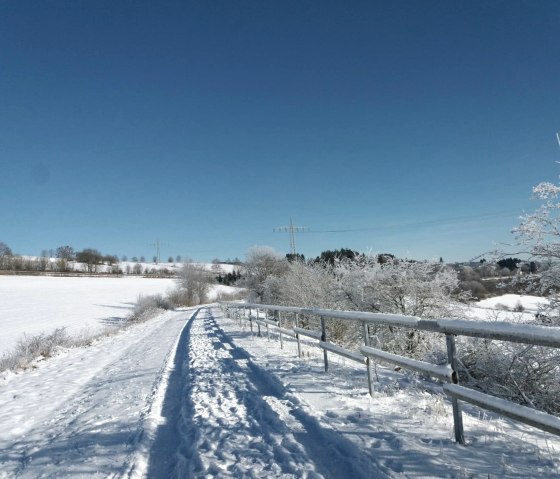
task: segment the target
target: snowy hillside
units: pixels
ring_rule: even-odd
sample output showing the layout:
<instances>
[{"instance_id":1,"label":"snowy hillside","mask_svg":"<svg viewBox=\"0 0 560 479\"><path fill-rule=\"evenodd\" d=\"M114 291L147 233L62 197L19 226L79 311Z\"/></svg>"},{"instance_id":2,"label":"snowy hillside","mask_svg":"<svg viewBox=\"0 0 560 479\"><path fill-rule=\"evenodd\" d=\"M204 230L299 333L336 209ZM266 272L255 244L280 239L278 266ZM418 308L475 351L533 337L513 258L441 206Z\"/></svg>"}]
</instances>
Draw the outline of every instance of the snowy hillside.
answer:
<instances>
[{"instance_id":1,"label":"snowy hillside","mask_svg":"<svg viewBox=\"0 0 560 479\"><path fill-rule=\"evenodd\" d=\"M181 268L184 263L178 262L158 262L160 263L141 261L142 262L126 261L120 261L114 264L123 274L139 274L135 271L135 267L139 269L141 274L156 271L161 272L166 271L170 274L174 274ZM216 274L225 274L240 270L242 267L237 265L226 263L189 263L197 267ZM85 264L75 261L68 261L66 265L67 270L71 272L86 272L87 268ZM112 273L114 268L108 264L100 264L95 267L97 273ZM57 258L45 258L44 260L49 264L48 271L57 271ZM42 258L35 256L21 256L22 260L32 262L39 262Z\"/></svg>"}]
</instances>

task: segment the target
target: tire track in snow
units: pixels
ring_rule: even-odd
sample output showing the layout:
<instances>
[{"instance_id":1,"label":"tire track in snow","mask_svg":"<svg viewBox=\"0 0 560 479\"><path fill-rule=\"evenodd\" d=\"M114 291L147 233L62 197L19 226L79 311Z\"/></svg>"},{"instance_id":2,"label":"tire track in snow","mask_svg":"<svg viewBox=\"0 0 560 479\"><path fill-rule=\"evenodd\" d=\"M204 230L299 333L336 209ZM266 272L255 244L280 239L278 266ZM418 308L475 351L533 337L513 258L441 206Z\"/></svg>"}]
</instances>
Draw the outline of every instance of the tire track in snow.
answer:
<instances>
[{"instance_id":1,"label":"tire track in snow","mask_svg":"<svg viewBox=\"0 0 560 479\"><path fill-rule=\"evenodd\" d=\"M139 325L134 342L115 354L113 359L71 396L66 401L62 407L55 409L51 415L13 442L0 445L0 477L34 478L39 477L117 477L121 475L142 434L142 424L145 413L153 399L151 395L162 374L162 366L184 323L184 313L169 313L144 325ZM106 348L92 348L85 353L90 361L95 361L106 352ZM115 337L108 339L107 344L120 344ZM38 388L46 386L37 383Z\"/></svg>"},{"instance_id":2,"label":"tire track in snow","mask_svg":"<svg viewBox=\"0 0 560 479\"><path fill-rule=\"evenodd\" d=\"M207 476L234 477L336 478L343 477L387 477L376 464L372 464L371 457L364 456L335 431L323 428L317 421L298 407L297 399L289 397L285 388L277 379L255 364L244 350L235 347L218 326L210 310L205 308L187 327L188 349L184 364L185 386L181 430L182 440L177 452L177 461L173 476L187 478Z\"/></svg>"}]
</instances>

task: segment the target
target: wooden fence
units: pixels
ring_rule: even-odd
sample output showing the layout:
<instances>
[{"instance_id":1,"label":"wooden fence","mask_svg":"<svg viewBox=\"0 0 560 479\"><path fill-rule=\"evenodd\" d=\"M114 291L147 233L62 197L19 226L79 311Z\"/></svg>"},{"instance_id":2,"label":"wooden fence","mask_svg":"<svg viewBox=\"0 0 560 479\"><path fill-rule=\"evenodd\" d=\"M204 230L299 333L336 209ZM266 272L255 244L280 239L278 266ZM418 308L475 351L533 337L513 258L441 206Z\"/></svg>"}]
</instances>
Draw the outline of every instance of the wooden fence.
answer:
<instances>
[{"instance_id":1,"label":"wooden fence","mask_svg":"<svg viewBox=\"0 0 560 479\"><path fill-rule=\"evenodd\" d=\"M462 416L459 400L464 401L551 433L560 435L560 418L535 409L524 406L459 385L457 366L455 336L464 336L550 347L560 349L560 328L502 322L478 321L449 319L427 320L417 317L389 314L317 309L247 303L219 302L228 316L249 321L252 332L255 325L262 336L261 326L265 328L268 336L272 327L278 334L282 343L282 335L293 337L297 342L298 354L301 358L301 335L317 341L316 345L323 350L323 356L325 371L329 369L328 353L335 354L359 363L365 364L369 393L373 395L373 389L371 369L373 360L386 362L436 378L444 382L443 390L451 397L453 412L455 440L464 445L464 436ZM438 333L445 336L447 351L447 364L438 365L401 356L374 348L370 344L370 333L369 329L371 325L380 325ZM329 341L327 337L326 318L360 323L363 331L363 344L358 351L351 351ZM300 321L302 317L318 317L320 321L320 331L301 327ZM282 321L286 322L286 315L293 315L292 328L283 327Z\"/></svg>"}]
</instances>

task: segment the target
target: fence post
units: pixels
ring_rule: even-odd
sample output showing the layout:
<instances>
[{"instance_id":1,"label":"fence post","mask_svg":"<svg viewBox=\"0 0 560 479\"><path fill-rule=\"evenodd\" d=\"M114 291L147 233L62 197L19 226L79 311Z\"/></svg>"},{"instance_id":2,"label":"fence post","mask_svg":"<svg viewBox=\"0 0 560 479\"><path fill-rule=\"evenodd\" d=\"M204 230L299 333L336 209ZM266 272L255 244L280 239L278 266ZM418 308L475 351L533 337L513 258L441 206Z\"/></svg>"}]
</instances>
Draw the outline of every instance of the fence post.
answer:
<instances>
[{"instance_id":1,"label":"fence post","mask_svg":"<svg viewBox=\"0 0 560 479\"><path fill-rule=\"evenodd\" d=\"M278 334L279 332L279 336L281 349L283 349L283 341L282 334L281 330L279 329ZM282 327L281 318L281 313L282 312L278 311L278 325L280 329L281 327Z\"/></svg>"},{"instance_id":2,"label":"fence post","mask_svg":"<svg viewBox=\"0 0 560 479\"><path fill-rule=\"evenodd\" d=\"M373 387L371 373L371 358L366 355L367 378L368 382L368 390L371 397L373 397ZM364 334L364 342L365 346L370 346L369 326L364 320L363 324Z\"/></svg>"},{"instance_id":3,"label":"fence post","mask_svg":"<svg viewBox=\"0 0 560 479\"><path fill-rule=\"evenodd\" d=\"M251 308L249 308L249 315L250 331L252 336L253 334L253 327L252 318L251 314L252 314Z\"/></svg>"},{"instance_id":4,"label":"fence post","mask_svg":"<svg viewBox=\"0 0 560 479\"><path fill-rule=\"evenodd\" d=\"M320 318L321 322L321 339L322 343L327 341L326 330L326 324L325 319L322 315ZM328 361L327 350L323 348L324 362L325 372L328 372Z\"/></svg>"},{"instance_id":5,"label":"fence post","mask_svg":"<svg viewBox=\"0 0 560 479\"><path fill-rule=\"evenodd\" d=\"M465 444L463 427L462 414L459 402L456 397L452 397L452 403L454 423L455 441L460 444ZM455 335L450 334L446 334L446 341L448 357L448 363L452 369L452 384L458 384L458 377L456 355Z\"/></svg>"},{"instance_id":6,"label":"fence post","mask_svg":"<svg viewBox=\"0 0 560 479\"><path fill-rule=\"evenodd\" d=\"M265 323L266 325L267 341L270 341L269 327L268 322ZM268 321L268 311L269 310L265 309L265 321Z\"/></svg>"},{"instance_id":7,"label":"fence post","mask_svg":"<svg viewBox=\"0 0 560 479\"><path fill-rule=\"evenodd\" d=\"M296 333L296 337L298 354L298 358L300 358L302 357L300 340L299 333ZM299 327L299 317L298 313L295 313L295 326L298 327Z\"/></svg>"},{"instance_id":8,"label":"fence post","mask_svg":"<svg viewBox=\"0 0 560 479\"><path fill-rule=\"evenodd\" d=\"M261 330L260 325L257 321L258 334L257 332L259 338L260 336L261 338ZM259 310L260 309L256 308L256 319L258 322L259 318Z\"/></svg>"}]
</instances>

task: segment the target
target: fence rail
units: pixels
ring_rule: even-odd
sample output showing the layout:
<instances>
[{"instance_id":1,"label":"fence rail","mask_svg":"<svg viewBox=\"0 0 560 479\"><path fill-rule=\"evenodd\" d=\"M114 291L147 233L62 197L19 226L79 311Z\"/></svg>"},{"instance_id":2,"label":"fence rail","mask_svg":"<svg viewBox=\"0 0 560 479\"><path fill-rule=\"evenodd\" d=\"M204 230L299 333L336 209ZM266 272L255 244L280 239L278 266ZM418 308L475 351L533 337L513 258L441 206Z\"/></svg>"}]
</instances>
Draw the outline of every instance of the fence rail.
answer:
<instances>
[{"instance_id":1,"label":"fence rail","mask_svg":"<svg viewBox=\"0 0 560 479\"><path fill-rule=\"evenodd\" d=\"M366 365L369 393L373 394L371 367L372 359L397 365L444 381L444 391L450 396L453 410L455 440L464 445L464 435L460 400L503 415L553 434L560 435L560 418L555 416L471 389L458 385L455 336L465 336L542 346L560 348L560 328L543 326L523 325L504 322L476 321L448 319L427 320L417 317L391 314L332 310L248 303L219 302L229 316L233 315L240 319L247 319L253 332L253 323L257 324L259 336L261 333L260 326L265 326L268 338L271 329L277 333L282 346L282 335L293 337L297 340L298 356L302 357L300 335L318 341L315 345L323 351L325 371L329 371L328 352ZM438 365L393 354L370 346L369 325L382 325L438 333L445 336L447 347L447 364ZM325 318L362 323L364 344L357 353L328 341ZM321 325L321 331L302 328L299 321L300 317L319 317ZM282 313L290 313L294 315L294 327L290 329L282 326ZM269 312L273 312L273 319L269 319Z\"/></svg>"}]
</instances>

